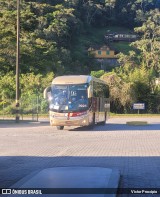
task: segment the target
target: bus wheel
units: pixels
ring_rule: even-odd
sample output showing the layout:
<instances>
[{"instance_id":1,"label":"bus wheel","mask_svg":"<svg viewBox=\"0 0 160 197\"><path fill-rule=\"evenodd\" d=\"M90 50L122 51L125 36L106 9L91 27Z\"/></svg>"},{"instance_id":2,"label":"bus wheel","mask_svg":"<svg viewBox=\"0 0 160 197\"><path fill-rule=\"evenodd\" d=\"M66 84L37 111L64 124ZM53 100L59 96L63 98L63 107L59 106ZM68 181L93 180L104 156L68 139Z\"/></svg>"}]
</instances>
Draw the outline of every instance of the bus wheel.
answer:
<instances>
[{"instance_id":1,"label":"bus wheel","mask_svg":"<svg viewBox=\"0 0 160 197\"><path fill-rule=\"evenodd\" d=\"M89 125L90 130L91 129L93 129L95 124L95 113L93 113L92 123Z\"/></svg>"},{"instance_id":2,"label":"bus wheel","mask_svg":"<svg viewBox=\"0 0 160 197\"><path fill-rule=\"evenodd\" d=\"M102 123L104 126L106 123L107 117L107 113L105 111L105 119Z\"/></svg>"},{"instance_id":3,"label":"bus wheel","mask_svg":"<svg viewBox=\"0 0 160 197\"><path fill-rule=\"evenodd\" d=\"M105 112L105 116L103 121L99 122L98 121L98 125L105 125L106 123L106 114Z\"/></svg>"},{"instance_id":4,"label":"bus wheel","mask_svg":"<svg viewBox=\"0 0 160 197\"><path fill-rule=\"evenodd\" d=\"M57 126L57 130L63 130L64 128L64 126Z\"/></svg>"}]
</instances>

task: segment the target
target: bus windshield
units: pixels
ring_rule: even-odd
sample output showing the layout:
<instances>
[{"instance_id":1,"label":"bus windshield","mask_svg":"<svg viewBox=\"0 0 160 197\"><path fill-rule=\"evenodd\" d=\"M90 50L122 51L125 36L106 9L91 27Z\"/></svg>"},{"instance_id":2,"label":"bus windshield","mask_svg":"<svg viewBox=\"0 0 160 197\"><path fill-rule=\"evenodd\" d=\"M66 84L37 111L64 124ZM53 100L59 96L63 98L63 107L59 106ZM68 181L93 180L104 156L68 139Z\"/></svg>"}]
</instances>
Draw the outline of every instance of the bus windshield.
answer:
<instances>
[{"instance_id":1,"label":"bus windshield","mask_svg":"<svg viewBox=\"0 0 160 197\"><path fill-rule=\"evenodd\" d=\"M51 110L55 111L62 112L84 111L88 109L88 99L87 92L88 84L79 84L73 85L52 85L51 90L50 109Z\"/></svg>"}]
</instances>

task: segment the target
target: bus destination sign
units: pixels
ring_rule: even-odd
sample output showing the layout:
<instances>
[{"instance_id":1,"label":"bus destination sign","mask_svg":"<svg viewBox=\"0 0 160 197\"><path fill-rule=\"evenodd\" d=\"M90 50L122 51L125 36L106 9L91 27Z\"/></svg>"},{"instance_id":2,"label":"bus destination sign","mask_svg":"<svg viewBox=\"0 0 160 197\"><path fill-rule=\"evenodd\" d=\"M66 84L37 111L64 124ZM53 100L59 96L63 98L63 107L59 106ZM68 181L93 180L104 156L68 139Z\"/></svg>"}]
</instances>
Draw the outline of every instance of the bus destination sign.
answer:
<instances>
[{"instance_id":1,"label":"bus destination sign","mask_svg":"<svg viewBox=\"0 0 160 197\"><path fill-rule=\"evenodd\" d=\"M145 103L134 103L133 105L133 109L139 109L137 110L141 109L145 109Z\"/></svg>"}]
</instances>

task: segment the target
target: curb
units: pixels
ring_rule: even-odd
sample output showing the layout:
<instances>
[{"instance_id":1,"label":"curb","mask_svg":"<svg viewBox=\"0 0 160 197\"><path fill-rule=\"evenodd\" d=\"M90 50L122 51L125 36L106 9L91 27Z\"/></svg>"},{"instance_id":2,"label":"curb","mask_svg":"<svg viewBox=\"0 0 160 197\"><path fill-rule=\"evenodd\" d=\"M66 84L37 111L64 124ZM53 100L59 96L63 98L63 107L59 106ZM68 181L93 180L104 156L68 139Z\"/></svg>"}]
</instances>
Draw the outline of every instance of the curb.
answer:
<instances>
[{"instance_id":1,"label":"curb","mask_svg":"<svg viewBox=\"0 0 160 197\"><path fill-rule=\"evenodd\" d=\"M148 125L148 122L146 121L130 121L125 123L128 125L138 126L143 125Z\"/></svg>"}]
</instances>

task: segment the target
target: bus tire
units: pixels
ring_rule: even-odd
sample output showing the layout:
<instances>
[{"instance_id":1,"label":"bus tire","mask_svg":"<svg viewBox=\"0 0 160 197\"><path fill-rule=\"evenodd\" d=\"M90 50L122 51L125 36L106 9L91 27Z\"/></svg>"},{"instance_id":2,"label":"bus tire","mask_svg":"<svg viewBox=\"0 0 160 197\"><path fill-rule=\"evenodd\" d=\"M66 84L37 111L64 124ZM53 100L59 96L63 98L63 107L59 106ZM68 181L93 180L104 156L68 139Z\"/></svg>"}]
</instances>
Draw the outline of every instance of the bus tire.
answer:
<instances>
[{"instance_id":1,"label":"bus tire","mask_svg":"<svg viewBox=\"0 0 160 197\"><path fill-rule=\"evenodd\" d=\"M93 129L95 125L95 113L93 113L92 123L89 125L90 130L91 129Z\"/></svg>"},{"instance_id":2,"label":"bus tire","mask_svg":"<svg viewBox=\"0 0 160 197\"><path fill-rule=\"evenodd\" d=\"M64 128L64 126L57 126L57 130L63 130Z\"/></svg>"},{"instance_id":3,"label":"bus tire","mask_svg":"<svg viewBox=\"0 0 160 197\"><path fill-rule=\"evenodd\" d=\"M102 123L104 126L106 123L107 117L107 113L105 111L105 118L103 122Z\"/></svg>"},{"instance_id":4,"label":"bus tire","mask_svg":"<svg viewBox=\"0 0 160 197\"><path fill-rule=\"evenodd\" d=\"M104 120L99 122L98 121L98 125L103 125L103 127L106 123L106 120L107 116L106 118L107 113L105 112L104 116Z\"/></svg>"}]
</instances>

